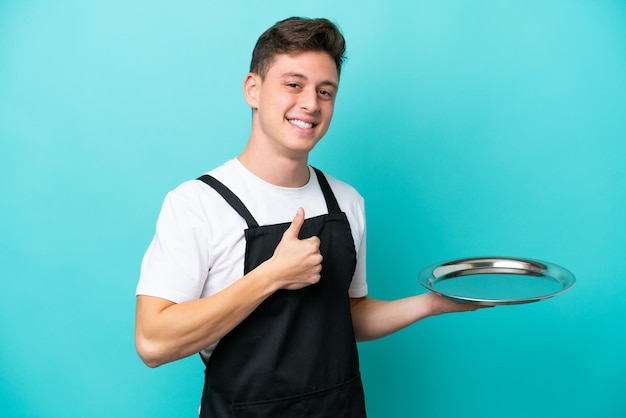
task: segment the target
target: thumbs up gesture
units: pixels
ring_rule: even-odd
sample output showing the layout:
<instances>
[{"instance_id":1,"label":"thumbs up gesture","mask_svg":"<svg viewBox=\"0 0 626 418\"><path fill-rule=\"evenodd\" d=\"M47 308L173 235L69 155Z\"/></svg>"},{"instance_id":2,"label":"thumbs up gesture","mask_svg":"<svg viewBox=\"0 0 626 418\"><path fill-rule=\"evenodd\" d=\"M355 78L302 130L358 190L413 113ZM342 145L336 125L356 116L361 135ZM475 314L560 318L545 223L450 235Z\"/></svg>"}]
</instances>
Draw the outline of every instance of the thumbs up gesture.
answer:
<instances>
[{"instance_id":1,"label":"thumbs up gesture","mask_svg":"<svg viewBox=\"0 0 626 418\"><path fill-rule=\"evenodd\" d=\"M302 288L318 282L320 279L322 256L319 250L320 242L318 237L312 237L302 240L297 237L304 222L305 217L303 208L299 208L290 226L284 233L281 240L275 250L273 255L268 262L272 265L277 287L284 289L294 290Z\"/></svg>"}]
</instances>

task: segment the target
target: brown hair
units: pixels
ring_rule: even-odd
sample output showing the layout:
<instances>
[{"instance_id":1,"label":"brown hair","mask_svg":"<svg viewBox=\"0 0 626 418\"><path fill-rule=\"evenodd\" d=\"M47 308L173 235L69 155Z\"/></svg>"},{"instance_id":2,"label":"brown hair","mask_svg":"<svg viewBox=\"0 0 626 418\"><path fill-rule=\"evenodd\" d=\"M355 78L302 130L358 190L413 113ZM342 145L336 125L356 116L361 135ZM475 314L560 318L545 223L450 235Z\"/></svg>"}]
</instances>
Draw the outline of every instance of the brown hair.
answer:
<instances>
[{"instance_id":1,"label":"brown hair","mask_svg":"<svg viewBox=\"0 0 626 418\"><path fill-rule=\"evenodd\" d=\"M283 54L296 54L301 52L314 51L327 52L335 62L339 76L344 59L345 47L345 39L335 24L324 18L313 19L296 17L292 17L278 22L263 33L259 38L254 48L250 67L250 71L259 75L264 79L276 55Z\"/></svg>"}]
</instances>

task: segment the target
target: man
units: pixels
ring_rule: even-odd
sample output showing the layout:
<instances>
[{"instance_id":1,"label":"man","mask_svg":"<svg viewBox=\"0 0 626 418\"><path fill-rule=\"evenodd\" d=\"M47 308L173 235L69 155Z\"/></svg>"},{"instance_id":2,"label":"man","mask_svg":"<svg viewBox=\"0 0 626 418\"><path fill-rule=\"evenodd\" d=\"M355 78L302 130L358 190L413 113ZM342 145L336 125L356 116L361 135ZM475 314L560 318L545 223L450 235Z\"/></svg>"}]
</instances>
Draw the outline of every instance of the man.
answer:
<instances>
[{"instance_id":1,"label":"man","mask_svg":"<svg viewBox=\"0 0 626 418\"><path fill-rule=\"evenodd\" d=\"M244 95L253 112L251 134L242 154L198 179L183 184L166 196L153 240L146 253L137 290L136 347L145 364L154 367L200 352L207 368L201 408L201 417L360 417L366 415L355 342L383 337L426 317L447 312L474 310L473 306L456 303L430 293L391 302L368 298L365 277L365 227L363 199L353 188L309 166L308 155L329 128L336 99L345 45L343 36L329 20L292 18L277 23L260 37L254 49L250 72L244 80Z\"/></svg>"}]
</instances>

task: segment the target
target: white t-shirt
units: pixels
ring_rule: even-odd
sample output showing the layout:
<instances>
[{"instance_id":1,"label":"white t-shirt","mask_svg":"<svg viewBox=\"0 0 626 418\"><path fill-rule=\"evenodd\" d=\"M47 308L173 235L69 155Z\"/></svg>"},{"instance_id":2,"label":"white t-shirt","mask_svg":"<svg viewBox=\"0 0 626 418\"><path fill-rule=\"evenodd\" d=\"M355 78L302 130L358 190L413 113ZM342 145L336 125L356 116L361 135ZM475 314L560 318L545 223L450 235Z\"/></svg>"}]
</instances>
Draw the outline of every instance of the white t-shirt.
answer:
<instances>
[{"instance_id":1,"label":"white t-shirt","mask_svg":"<svg viewBox=\"0 0 626 418\"><path fill-rule=\"evenodd\" d=\"M245 240L244 231L247 227L245 220L211 187L196 179L182 184L167 194L158 218L155 235L146 252L141 267L141 272L136 294L159 297L178 303L194 300L212 295L227 287L244 275ZM243 166L237 159L233 159L208 173L228 187L243 202L259 225L272 225L292 221L299 207L304 208L306 218L328 213L327 206L314 171L311 169L310 181L301 188L287 188L272 185L258 178ZM365 220L363 199L355 189L347 184L325 175L342 211L346 213L351 229L357 254L356 270L349 290L350 297L364 297L367 293L365 262ZM210 355L212 346L202 354Z\"/></svg>"}]
</instances>

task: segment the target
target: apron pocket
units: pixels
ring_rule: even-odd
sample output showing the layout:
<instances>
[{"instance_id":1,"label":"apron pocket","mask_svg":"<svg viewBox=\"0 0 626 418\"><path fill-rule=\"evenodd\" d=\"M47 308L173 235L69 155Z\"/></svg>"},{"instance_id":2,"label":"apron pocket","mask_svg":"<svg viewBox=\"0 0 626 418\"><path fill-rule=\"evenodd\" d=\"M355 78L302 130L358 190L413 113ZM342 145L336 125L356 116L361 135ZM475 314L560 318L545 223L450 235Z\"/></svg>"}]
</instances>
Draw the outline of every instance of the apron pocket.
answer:
<instances>
[{"instance_id":1,"label":"apron pocket","mask_svg":"<svg viewBox=\"0 0 626 418\"><path fill-rule=\"evenodd\" d=\"M294 417L313 418L344 417L357 418L366 416L365 411L362 385L359 375L343 383L324 389L293 396L275 399L259 401L233 403L232 418L257 418L262 417L281 418Z\"/></svg>"}]
</instances>

